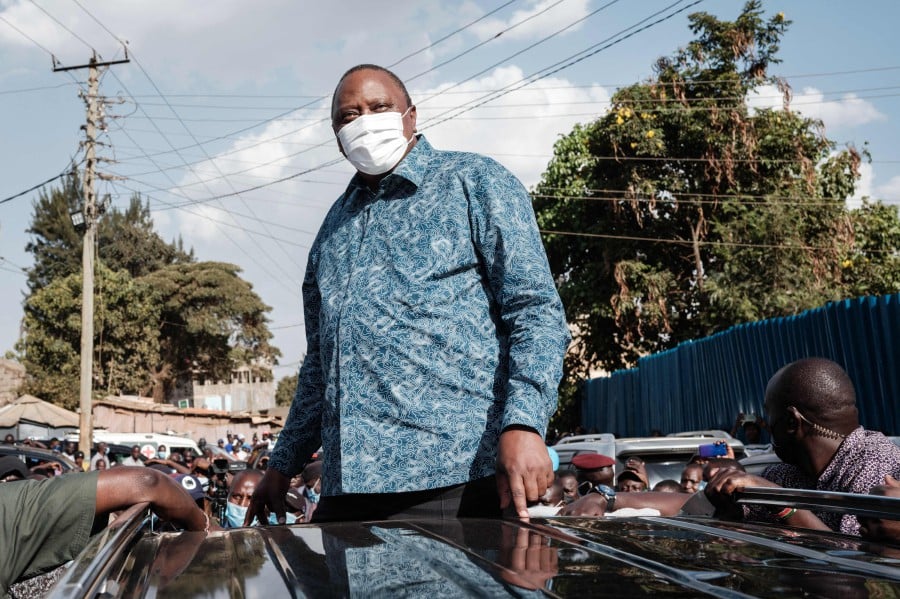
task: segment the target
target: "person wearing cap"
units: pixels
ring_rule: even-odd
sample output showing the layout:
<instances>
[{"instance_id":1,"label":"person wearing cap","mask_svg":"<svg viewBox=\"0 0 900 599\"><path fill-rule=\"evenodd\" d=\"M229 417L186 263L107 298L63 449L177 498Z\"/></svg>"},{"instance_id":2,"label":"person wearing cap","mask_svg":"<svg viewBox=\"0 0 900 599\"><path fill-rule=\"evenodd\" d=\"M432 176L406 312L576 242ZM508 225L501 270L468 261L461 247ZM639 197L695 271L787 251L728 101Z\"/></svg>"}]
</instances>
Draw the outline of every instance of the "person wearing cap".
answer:
<instances>
[{"instance_id":1,"label":"person wearing cap","mask_svg":"<svg viewBox=\"0 0 900 599\"><path fill-rule=\"evenodd\" d=\"M616 486L616 490L620 492L641 492L646 491L648 487L647 482L643 479L639 473L633 470L624 470L618 475Z\"/></svg>"},{"instance_id":2,"label":"person wearing cap","mask_svg":"<svg viewBox=\"0 0 900 599\"><path fill-rule=\"evenodd\" d=\"M184 489L185 489L198 506L206 512L205 503L206 495L203 489L201 481L195 476L188 474L177 474L172 478Z\"/></svg>"},{"instance_id":3,"label":"person wearing cap","mask_svg":"<svg viewBox=\"0 0 900 599\"><path fill-rule=\"evenodd\" d=\"M0 554L0 596L6 596L14 582L46 573L75 558L87 544L91 537L104 528L110 513L147 502L158 516L187 530L207 532L218 529L197 506L183 487L162 473L146 468L117 468L101 472L74 473L42 480L21 480L0 484L0 537L4 540Z\"/></svg>"},{"instance_id":4,"label":"person wearing cap","mask_svg":"<svg viewBox=\"0 0 900 599\"><path fill-rule=\"evenodd\" d=\"M608 456L601 454L594 453L592 454L580 454L573 457L571 463L576 469L576 477L578 481L580 494L586 494L583 490L591 486L601 485L612 486L615 477L614 470L615 460Z\"/></svg>"}]
</instances>

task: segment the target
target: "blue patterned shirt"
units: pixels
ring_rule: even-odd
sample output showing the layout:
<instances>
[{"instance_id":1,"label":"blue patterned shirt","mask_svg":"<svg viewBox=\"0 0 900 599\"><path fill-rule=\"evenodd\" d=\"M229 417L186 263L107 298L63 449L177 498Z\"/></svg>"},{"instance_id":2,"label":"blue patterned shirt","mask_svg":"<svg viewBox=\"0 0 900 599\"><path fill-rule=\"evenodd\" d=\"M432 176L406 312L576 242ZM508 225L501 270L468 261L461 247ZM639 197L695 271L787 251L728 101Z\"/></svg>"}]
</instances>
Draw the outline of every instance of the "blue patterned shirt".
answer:
<instances>
[{"instance_id":1,"label":"blue patterned shirt","mask_svg":"<svg viewBox=\"0 0 900 599\"><path fill-rule=\"evenodd\" d=\"M310 251L303 292L307 348L296 395L269 465L286 475L296 474L321 441L324 453L322 495L398 492L446 487L493 474L499 433L509 425L524 425L543 433L557 404L557 389L569 336L563 308L551 276L527 191L511 173L490 158L470 153L437 151L421 135L416 145L373 192L357 174L329 212Z\"/></svg>"}]
</instances>

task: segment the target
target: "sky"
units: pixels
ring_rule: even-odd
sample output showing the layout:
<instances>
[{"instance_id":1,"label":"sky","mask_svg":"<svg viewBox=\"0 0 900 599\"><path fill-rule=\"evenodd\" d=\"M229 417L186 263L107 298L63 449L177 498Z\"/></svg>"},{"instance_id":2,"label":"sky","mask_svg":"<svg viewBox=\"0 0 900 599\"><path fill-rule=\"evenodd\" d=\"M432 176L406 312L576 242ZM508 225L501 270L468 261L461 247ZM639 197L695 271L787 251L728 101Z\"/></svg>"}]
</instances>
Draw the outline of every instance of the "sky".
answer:
<instances>
[{"instance_id":1,"label":"sky","mask_svg":"<svg viewBox=\"0 0 900 599\"><path fill-rule=\"evenodd\" d=\"M112 179L98 184L97 193L123 209L135 192L149 202L157 231L166 241L180 237L200 260L234 262L268 306L274 343L282 353L276 379L295 372L306 348L300 289L309 247L328 208L345 188L354 170L340 157L329 122L329 98L341 73L359 62L390 66L407 84L418 111L418 128L436 148L479 152L496 158L530 187L538 182L559 136L604 114L616 88L650 78L655 61L691 41L687 15L701 10L731 21L744 4L733 0L486 0L390 2L344 0L340 2L136 0L0 0L0 320L0 352L12 350L20 334L26 270L33 262L25 249L36 191L6 200L81 163L85 106L78 93L86 88L87 70L56 72L51 67L85 65L94 51L105 61L123 60L126 45L131 63L112 66L102 74L100 93L107 98L100 171ZM900 5L890 0L874 0L865 4L815 0L764 1L767 16L782 12L792 23L781 45L781 63L769 69L793 87L793 109L823 121L826 135L841 148L852 145L872 153L850 206L866 196L900 205L900 39L896 32ZM763 87L752 101L755 106L780 105L780 94Z\"/></svg>"}]
</instances>

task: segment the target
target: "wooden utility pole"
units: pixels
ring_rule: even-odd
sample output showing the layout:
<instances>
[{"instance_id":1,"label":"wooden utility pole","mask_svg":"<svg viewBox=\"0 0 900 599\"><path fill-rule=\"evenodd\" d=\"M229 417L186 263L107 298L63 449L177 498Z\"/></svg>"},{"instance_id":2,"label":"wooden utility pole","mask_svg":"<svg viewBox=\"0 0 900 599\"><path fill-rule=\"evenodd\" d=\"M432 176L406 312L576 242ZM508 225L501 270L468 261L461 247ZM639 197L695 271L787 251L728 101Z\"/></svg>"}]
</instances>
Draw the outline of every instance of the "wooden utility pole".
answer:
<instances>
[{"instance_id":1,"label":"wooden utility pole","mask_svg":"<svg viewBox=\"0 0 900 599\"><path fill-rule=\"evenodd\" d=\"M89 68L88 93L82 95L87 107L87 122L85 128L85 171L83 179L83 214L86 228L83 240L83 274L80 389L79 448L89 457L92 445L92 421L93 343L94 329L93 325L94 307L94 250L98 213L94 186L96 175L96 159L95 150L98 125L101 119L101 102L99 94L99 67L130 62L127 57L120 61L98 62L96 54L92 56L88 64L70 67L54 67L54 71L64 71Z\"/></svg>"}]
</instances>

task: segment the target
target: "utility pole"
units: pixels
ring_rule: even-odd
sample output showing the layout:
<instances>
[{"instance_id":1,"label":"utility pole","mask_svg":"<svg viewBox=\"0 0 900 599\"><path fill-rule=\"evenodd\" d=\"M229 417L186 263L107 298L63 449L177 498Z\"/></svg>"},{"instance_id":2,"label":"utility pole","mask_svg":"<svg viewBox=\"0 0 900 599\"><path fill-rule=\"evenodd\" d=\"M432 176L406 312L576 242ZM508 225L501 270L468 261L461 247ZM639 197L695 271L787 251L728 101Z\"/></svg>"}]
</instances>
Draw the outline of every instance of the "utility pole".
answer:
<instances>
[{"instance_id":1,"label":"utility pole","mask_svg":"<svg viewBox=\"0 0 900 599\"><path fill-rule=\"evenodd\" d=\"M96 159L95 150L98 125L101 119L101 103L99 93L99 67L131 62L127 58L118 61L98 62L96 53L93 54L88 64L70 67L57 67L54 57L54 72L89 68L88 94L81 94L87 106L87 121L85 127L85 171L83 179L83 214L86 228L83 240L83 269L80 391L79 448L89 457L92 444L92 427L93 342L94 330L93 324L94 308L94 250L98 213L94 186L96 175Z\"/></svg>"}]
</instances>

